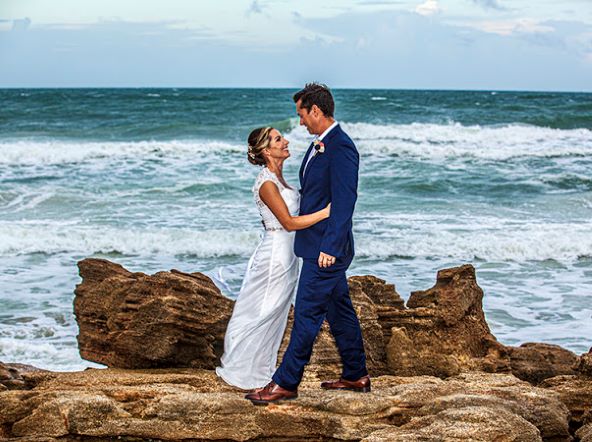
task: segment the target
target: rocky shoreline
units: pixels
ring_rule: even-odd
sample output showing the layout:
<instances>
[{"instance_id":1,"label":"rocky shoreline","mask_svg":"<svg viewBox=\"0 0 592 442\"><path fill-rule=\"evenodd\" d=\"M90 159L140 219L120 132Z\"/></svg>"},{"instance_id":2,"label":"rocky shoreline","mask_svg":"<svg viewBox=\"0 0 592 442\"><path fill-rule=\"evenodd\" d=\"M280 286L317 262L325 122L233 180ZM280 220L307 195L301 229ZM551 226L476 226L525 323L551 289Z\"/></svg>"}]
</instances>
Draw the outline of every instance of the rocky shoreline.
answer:
<instances>
[{"instance_id":1,"label":"rocky shoreline","mask_svg":"<svg viewBox=\"0 0 592 442\"><path fill-rule=\"evenodd\" d=\"M491 334L482 310L483 293L476 280L474 268L469 265L439 271L435 285L428 290L413 292L405 305L394 286L372 276L354 276L349 279L352 300L360 318L374 390L369 394L323 391L318 387L319 380L340 375L339 356L326 325L320 334L297 401L257 408L242 398L244 393L221 382L213 372L222 351L224 333L233 305L204 274L173 271L149 275L134 273L106 260L88 259L79 262L82 283L77 286L74 308L80 331L78 340L81 357L110 367L67 373L50 372L19 364L0 364L0 439L20 441L39 440L157 440L307 441L311 440L418 441L466 440L485 441L592 441L592 351L581 356L555 345L530 343L515 347L503 345ZM282 349L287 345L288 328Z\"/></svg>"}]
</instances>

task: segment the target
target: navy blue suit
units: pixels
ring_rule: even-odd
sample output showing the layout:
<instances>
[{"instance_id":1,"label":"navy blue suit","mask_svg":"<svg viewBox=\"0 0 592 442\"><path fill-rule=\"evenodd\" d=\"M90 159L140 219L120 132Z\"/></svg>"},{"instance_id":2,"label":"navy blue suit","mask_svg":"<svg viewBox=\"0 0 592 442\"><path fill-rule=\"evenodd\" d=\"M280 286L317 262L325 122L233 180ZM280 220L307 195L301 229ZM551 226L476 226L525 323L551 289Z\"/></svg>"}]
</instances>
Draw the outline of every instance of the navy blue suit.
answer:
<instances>
[{"instance_id":1,"label":"navy blue suit","mask_svg":"<svg viewBox=\"0 0 592 442\"><path fill-rule=\"evenodd\" d=\"M359 322L352 305L345 273L354 256L354 243L352 231L352 218L357 196L359 155L353 142L338 124L322 139L326 150L322 153L318 152L304 168L313 145L309 147L300 170L301 199L300 214L305 215L321 210L331 201L331 217L308 228L296 232L294 248L296 255L304 259L295 303L294 324L288 348L280 365L273 376L273 381L287 390L296 390L302 378L304 367L310 360L313 345L323 321L327 319L341 356L343 366L342 379L356 380L367 374L365 354ZM320 251L336 257L336 263L327 268L320 268L317 263Z\"/></svg>"}]
</instances>

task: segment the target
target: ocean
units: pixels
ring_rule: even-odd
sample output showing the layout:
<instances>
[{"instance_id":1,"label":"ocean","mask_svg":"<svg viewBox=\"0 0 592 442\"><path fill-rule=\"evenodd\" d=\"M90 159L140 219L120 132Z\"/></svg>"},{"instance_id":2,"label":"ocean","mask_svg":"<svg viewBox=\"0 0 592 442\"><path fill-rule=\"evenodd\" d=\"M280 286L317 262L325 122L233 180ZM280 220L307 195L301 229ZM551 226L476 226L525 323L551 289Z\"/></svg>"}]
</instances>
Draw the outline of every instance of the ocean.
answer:
<instances>
[{"instance_id":1,"label":"ocean","mask_svg":"<svg viewBox=\"0 0 592 442\"><path fill-rule=\"evenodd\" d=\"M152 273L173 268L210 275L225 295L236 298L248 259L260 239L262 228L250 189L259 170L246 161L246 138L252 128L268 125L278 128L290 141L291 156L284 165L286 180L296 186L299 165L311 138L296 118L291 89L0 89L0 361L25 363L63 372L98 365L81 359L76 346L77 325L73 313L74 287L81 281L75 264L85 257L101 257L120 263L130 270ZM355 142L361 155L359 197L353 222L357 253L349 275L373 274L394 284L403 298L434 285L437 269L472 263L484 293L484 311L491 330L502 343L545 342L559 345L581 354L592 345L592 94L574 93L463 91L361 90L335 90L337 119Z\"/></svg>"}]
</instances>

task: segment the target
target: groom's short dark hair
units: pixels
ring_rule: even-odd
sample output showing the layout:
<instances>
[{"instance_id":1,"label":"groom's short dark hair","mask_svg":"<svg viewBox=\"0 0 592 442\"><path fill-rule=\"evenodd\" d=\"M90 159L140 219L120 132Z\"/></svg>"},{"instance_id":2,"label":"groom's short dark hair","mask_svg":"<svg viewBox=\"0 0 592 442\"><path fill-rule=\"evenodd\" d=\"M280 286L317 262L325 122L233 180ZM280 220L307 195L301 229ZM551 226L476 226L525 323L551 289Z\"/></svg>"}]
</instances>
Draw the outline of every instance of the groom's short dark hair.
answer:
<instances>
[{"instance_id":1,"label":"groom's short dark hair","mask_svg":"<svg viewBox=\"0 0 592 442\"><path fill-rule=\"evenodd\" d=\"M312 82L314 83L307 83L303 89L294 94L293 99L296 104L301 99L301 107L306 108L309 113L313 105L316 105L323 113L327 117L334 117L334 110L335 106L333 97L328 87L323 84Z\"/></svg>"}]
</instances>

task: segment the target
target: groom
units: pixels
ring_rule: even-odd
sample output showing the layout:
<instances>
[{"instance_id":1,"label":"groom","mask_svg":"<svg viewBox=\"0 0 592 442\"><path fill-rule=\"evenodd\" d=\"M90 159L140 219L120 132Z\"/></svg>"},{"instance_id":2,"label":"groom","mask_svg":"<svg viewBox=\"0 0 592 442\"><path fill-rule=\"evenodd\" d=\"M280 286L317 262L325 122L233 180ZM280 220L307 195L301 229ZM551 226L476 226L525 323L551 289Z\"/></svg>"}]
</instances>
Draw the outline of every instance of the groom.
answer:
<instances>
[{"instance_id":1,"label":"groom","mask_svg":"<svg viewBox=\"0 0 592 442\"><path fill-rule=\"evenodd\" d=\"M344 366L340 380L323 382L320 387L327 389L369 392L371 388L359 322L352 305L345 273L354 256L354 244L352 232L352 217L357 196L359 156L354 143L334 119L334 100L328 88L320 84L313 83L307 85L293 96L300 122L316 138L307 151L300 169L301 200L300 215L310 214L331 204L331 213L329 218L310 227L296 232L294 248L296 255L304 259L295 303L294 322L290 342L281 364L268 385L262 389L248 394L246 398L259 405L295 398L306 365L310 359L314 342L324 320L327 319L338 348Z\"/></svg>"}]
</instances>

